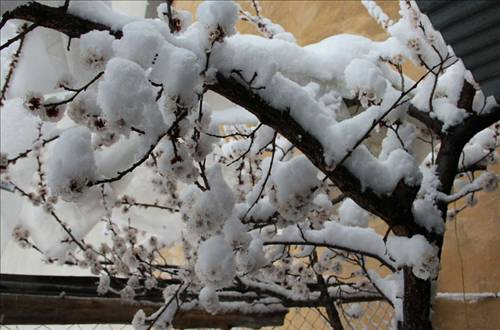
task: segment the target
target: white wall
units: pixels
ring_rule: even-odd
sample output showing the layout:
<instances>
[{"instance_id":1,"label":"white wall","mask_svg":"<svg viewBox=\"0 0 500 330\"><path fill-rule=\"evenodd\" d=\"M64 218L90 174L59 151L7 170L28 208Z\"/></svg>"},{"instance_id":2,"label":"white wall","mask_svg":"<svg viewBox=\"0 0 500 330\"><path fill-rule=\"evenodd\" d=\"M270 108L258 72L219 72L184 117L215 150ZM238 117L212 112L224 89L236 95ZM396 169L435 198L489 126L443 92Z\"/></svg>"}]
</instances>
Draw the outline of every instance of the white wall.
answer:
<instances>
[{"instance_id":1,"label":"white wall","mask_svg":"<svg viewBox=\"0 0 500 330\"><path fill-rule=\"evenodd\" d=\"M144 16L147 4L147 0L115 0L111 2L114 9L115 8L119 10L128 15L145 17Z\"/></svg>"}]
</instances>

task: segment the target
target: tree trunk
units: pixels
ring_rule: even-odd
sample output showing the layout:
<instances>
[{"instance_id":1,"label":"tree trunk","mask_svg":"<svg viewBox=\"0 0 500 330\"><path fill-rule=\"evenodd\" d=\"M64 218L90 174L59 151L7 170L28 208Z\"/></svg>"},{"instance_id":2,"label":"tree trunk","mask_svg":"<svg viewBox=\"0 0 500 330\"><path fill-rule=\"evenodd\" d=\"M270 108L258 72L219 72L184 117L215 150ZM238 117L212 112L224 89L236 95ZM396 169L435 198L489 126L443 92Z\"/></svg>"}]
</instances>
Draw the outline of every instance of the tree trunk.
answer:
<instances>
[{"instance_id":1,"label":"tree trunk","mask_svg":"<svg viewBox=\"0 0 500 330\"><path fill-rule=\"evenodd\" d=\"M342 330L344 329L339 315L334 303L331 299L327 299L329 300L325 303L325 307L330 324L334 330Z\"/></svg>"},{"instance_id":2,"label":"tree trunk","mask_svg":"<svg viewBox=\"0 0 500 330\"><path fill-rule=\"evenodd\" d=\"M432 326L430 318L431 302L431 280L423 280L416 277L413 273L411 267L404 267L404 289L403 312L403 316L404 320L398 324L398 329L403 330L423 330L432 329Z\"/></svg>"}]
</instances>

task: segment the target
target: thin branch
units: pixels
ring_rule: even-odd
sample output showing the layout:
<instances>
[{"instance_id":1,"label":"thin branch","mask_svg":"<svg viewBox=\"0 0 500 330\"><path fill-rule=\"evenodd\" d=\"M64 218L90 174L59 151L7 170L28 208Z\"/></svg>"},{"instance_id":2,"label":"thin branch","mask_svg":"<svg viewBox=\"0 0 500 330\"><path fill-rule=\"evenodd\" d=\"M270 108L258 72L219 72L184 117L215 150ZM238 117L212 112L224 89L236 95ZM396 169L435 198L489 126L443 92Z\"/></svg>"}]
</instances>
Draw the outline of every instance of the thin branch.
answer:
<instances>
[{"instance_id":1,"label":"thin branch","mask_svg":"<svg viewBox=\"0 0 500 330\"><path fill-rule=\"evenodd\" d=\"M22 49L24 45L25 38L26 34L20 38L20 42L18 47L16 51L12 57L12 60L9 66L9 70L5 79L4 84L1 91L0 98L0 107L4 105L3 101L7 99L6 98L7 91L10 85L11 80L13 77L15 69L19 61ZM28 24L24 24L21 28L21 30L24 30L28 28Z\"/></svg>"},{"instance_id":2,"label":"thin branch","mask_svg":"<svg viewBox=\"0 0 500 330\"><path fill-rule=\"evenodd\" d=\"M122 171L118 171L114 177L89 182L86 186L93 186L105 183L109 183L121 180L125 176L129 173L133 172L133 171L147 160L152 152L163 138L164 137L171 134L176 129L178 124L182 119L186 117L188 111L184 110L165 133L159 135L155 143L151 144L147 152L140 159L135 162L128 168Z\"/></svg>"},{"instance_id":3,"label":"thin branch","mask_svg":"<svg viewBox=\"0 0 500 330\"><path fill-rule=\"evenodd\" d=\"M255 134L262 126L264 124L260 123L259 124L250 134L249 137L251 138L250 143L246 151L238 157L226 165L229 166L230 166L235 163L244 158L250 151L254 142Z\"/></svg>"},{"instance_id":4,"label":"thin branch","mask_svg":"<svg viewBox=\"0 0 500 330\"><path fill-rule=\"evenodd\" d=\"M63 10L67 12L67 11L69 7L70 0L65 0L65 1L62 7L60 8Z\"/></svg>"},{"instance_id":5,"label":"thin branch","mask_svg":"<svg viewBox=\"0 0 500 330\"><path fill-rule=\"evenodd\" d=\"M206 190L210 190L210 186L208 180L208 179L205 172L206 168L206 160L203 160L203 162L198 162L198 164L200 168L200 176L201 176L205 186Z\"/></svg>"},{"instance_id":6,"label":"thin branch","mask_svg":"<svg viewBox=\"0 0 500 330\"><path fill-rule=\"evenodd\" d=\"M45 107L55 107L66 104L71 102L82 92L86 90L101 77L104 73L105 72L100 72L90 81L82 87L77 89L73 89L71 90L75 92L72 96L65 100L58 102L56 102L44 104Z\"/></svg>"},{"instance_id":7,"label":"thin branch","mask_svg":"<svg viewBox=\"0 0 500 330\"><path fill-rule=\"evenodd\" d=\"M242 218L244 220L254 206L257 204L261 197L265 188L266 184L270 177L275 156L276 148L276 142L277 132L275 132L272 141L272 151L270 163L268 171L266 176L263 182L260 190L258 195L254 201L251 205L247 210Z\"/></svg>"},{"instance_id":8,"label":"thin branch","mask_svg":"<svg viewBox=\"0 0 500 330\"><path fill-rule=\"evenodd\" d=\"M33 150L33 148L30 148L19 154L15 157L11 159L8 160L8 163L11 164L15 164L19 159L27 157ZM47 139L43 139L41 145L44 146L47 144L52 142L59 138L59 135L56 135L51 138Z\"/></svg>"},{"instance_id":9,"label":"thin branch","mask_svg":"<svg viewBox=\"0 0 500 330\"><path fill-rule=\"evenodd\" d=\"M162 315L167 309L171 303L175 300L176 301L177 307L175 308L179 308L180 306L178 302L178 297L180 293L186 291L189 286L189 284L188 283L185 287L183 284L180 284L173 296L170 299L157 313L156 311L157 314L151 322L149 326L148 326L146 330L150 330L155 324Z\"/></svg>"},{"instance_id":10,"label":"thin branch","mask_svg":"<svg viewBox=\"0 0 500 330\"><path fill-rule=\"evenodd\" d=\"M11 45L13 43L24 38L27 34L35 29L38 25L39 24L35 23L33 24L32 24L17 35L6 42L0 46L0 51Z\"/></svg>"},{"instance_id":11,"label":"thin branch","mask_svg":"<svg viewBox=\"0 0 500 330\"><path fill-rule=\"evenodd\" d=\"M396 271L393 265L383 258L381 256L364 251L354 249L343 246L330 244L326 243L317 243L306 241L307 240L301 241L297 240L291 241L283 241L274 240L270 241L267 241L263 243L264 246L269 245L280 245L293 246L291 245L300 246L308 246L321 247L325 247L330 249L341 250L348 252L367 256L375 259L381 262L381 263L392 271Z\"/></svg>"},{"instance_id":12,"label":"thin branch","mask_svg":"<svg viewBox=\"0 0 500 330\"><path fill-rule=\"evenodd\" d=\"M165 206L159 205L158 203L150 204L152 203L134 202L121 201L120 203L121 205L125 205L129 207L134 207L134 206L138 207L147 208L155 208L172 212L180 212L180 210L178 209L173 208Z\"/></svg>"}]
</instances>

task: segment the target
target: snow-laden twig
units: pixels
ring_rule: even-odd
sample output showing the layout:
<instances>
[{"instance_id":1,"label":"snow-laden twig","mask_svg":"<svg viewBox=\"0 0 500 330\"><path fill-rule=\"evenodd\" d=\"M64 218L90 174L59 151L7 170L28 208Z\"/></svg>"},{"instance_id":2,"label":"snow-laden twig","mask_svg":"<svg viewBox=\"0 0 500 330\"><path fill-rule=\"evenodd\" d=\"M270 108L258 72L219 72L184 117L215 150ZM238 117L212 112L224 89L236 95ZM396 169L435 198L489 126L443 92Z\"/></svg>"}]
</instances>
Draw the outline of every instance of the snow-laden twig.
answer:
<instances>
[{"instance_id":1,"label":"snow-laden twig","mask_svg":"<svg viewBox=\"0 0 500 330\"><path fill-rule=\"evenodd\" d=\"M375 0L362 0L361 2L369 14L376 20L379 25L386 29L393 24L393 22L383 10L376 2Z\"/></svg>"},{"instance_id":2,"label":"snow-laden twig","mask_svg":"<svg viewBox=\"0 0 500 330\"><path fill-rule=\"evenodd\" d=\"M490 191L494 190L497 185L498 179L496 175L490 172L485 172L473 181L463 186L460 190L453 194L449 195L444 194L440 192L438 193L437 198L440 201L447 203L451 203L456 201L470 194L483 190Z\"/></svg>"}]
</instances>

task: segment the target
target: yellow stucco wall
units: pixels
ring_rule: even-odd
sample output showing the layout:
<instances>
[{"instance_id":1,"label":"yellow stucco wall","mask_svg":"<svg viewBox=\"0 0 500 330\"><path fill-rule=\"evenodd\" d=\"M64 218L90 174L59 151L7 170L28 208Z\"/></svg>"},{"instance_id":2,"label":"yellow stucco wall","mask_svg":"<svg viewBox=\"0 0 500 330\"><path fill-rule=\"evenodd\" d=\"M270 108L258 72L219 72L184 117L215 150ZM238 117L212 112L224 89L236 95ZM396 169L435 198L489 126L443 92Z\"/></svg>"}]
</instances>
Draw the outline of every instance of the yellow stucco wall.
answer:
<instances>
[{"instance_id":1,"label":"yellow stucco wall","mask_svg":"<svg viewBox=\"0 0 500 330\"><path fill-rule=\"evenodd\" d=\"M481 196L479 205L460 214L456 221L448 223L442 259L441 271L438 282L438 292L500 292L500 190ZM379 41L386 37L384 30L369 16L359 1L335 1L261 1L264 15L294 34L299 44L304 45L317 42L328 36L340 33L350 33L363 35ZM436 328L443 330L480 329L489 330L500 329L500 298L471 304L438 300L435 305L435 312L433 318ZM391 18L398 18L398 3L394 1L377 1ZM194 12L198 2L194 1L176 1L176 7ZM238 28L241 33L256 33L254 27L244 22L240 22ZM249 1L239 1L244 8L250 9ZM408 66L411 75L418 74L418 70ZM495 172L500 174L500 165L496 165Z\"/></svg>"}]
</instances>

